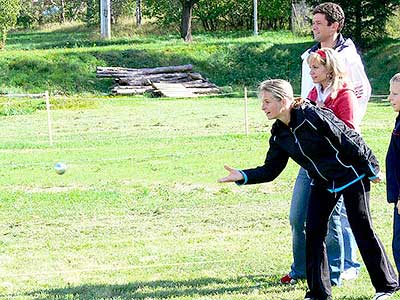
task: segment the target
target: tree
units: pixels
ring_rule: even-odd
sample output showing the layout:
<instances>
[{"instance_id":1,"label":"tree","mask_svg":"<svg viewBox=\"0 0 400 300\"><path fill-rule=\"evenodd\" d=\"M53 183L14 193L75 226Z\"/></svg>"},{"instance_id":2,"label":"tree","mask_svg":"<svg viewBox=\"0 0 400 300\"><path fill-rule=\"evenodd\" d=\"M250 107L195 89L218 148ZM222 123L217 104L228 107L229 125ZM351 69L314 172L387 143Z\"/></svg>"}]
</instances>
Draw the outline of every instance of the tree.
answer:
<instances>
[{"instance_id":1,"label":"tree","mask_svg":"<svg viewBox=\"0 0 400 300\"><path fill-rule=\"evenodd\" d=\"M91 26L99 24L100 16L100 6L98 1L94 0L87 0L86 13L85 20L87 25L90 26Z\"/></svg>"},{"instance_id":2,"label":"tree","mask_svg":"<svg viewBox=\"0 0 400 300\"><path fill-rule=\"evenodd\" d=\"M182 5L183 5L182 9L181 28L181 36L184 40L186 42L191 42L192 40L192 33L191 26L193 10L194 5L199 1L197 0L181 0Z\"/></svg>"},{"instance_id":3,"label":"tree","mask_svg":"<svg viewBox=\"0 0 400 300\"><path fill-rule=\"evenodd\" d=\"M142 23L142 0L136 0L136 23L137 27L141 27Z\"/></svg>"},{"instance_id":4,"label":"tree","mask_svg":"<svg viewBox=\"0 0 400 300\"><path fill-rule=\"evenodd\" d=\"M195 27L201 24L206 31L227 30L250 30L254 28L253 17L253 0L198 0L192 5L196 8L193 11L193 23ZM291 4L291 0L258 0L258 23L259 29L288 29L290 24ZM168 27L175 26L181 33L184 0L146 0L143 14L156 21L159 25Z\"/></svg>"},{"instance_id":5,"label":"tree","mask_svg":"<svg viewBox=\"0 0 400 300\"><path fill-rule=\"evenodd\" d=\"M396 13L396 9L400 7L400 0L338 0L334 2L338 4L344 9L346 18L344 30L344 33L354 39L357 45L364 47L368 45L372 42L376 41L386 36L386 23L391 16ZM308 3L314 6L325 1L308 0Z\"/></svg>"},{"instance_id":6,"label":"tree","mask_svg":"<svg viewBox=\"0 0 400 300\"><path fill-rule=\"evenodd\" d=\"M6 41L7 35L8 30L14 26L15 26L19 13L20 7L20 0L0 0L0 6L1 10L0 17L0 35L1 33L0 49L3 49L5 45Z\"/></svg>"}]
</instances>

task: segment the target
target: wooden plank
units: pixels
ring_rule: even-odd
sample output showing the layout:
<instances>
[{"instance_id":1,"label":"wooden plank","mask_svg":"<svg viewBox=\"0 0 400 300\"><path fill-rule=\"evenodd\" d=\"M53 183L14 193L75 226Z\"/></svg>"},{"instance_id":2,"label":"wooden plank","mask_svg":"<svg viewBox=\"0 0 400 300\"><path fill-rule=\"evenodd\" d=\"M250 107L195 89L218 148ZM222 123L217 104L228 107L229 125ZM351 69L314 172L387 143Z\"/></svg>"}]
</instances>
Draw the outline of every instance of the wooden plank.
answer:
<instances>
[{"instance_id":1,"label":"wooden plank","mask_svg":"<svg viewBox=\"0 0 400 300\"><path fill-rule=\"evenodd\" d=\"M197 97L197 95L195 94L190 90L186 88L183 84L179 83L164 83L166 82L155 83L153 82L152 84L154 88L155 88L160 91L163 95L167 97L178 98Z\"/></svg>"},{"instance_id":2,"label":"wooden plank","mask_svg":"<svg viewBox=\"0 0 400 300\"><path fill-rule=\"evenodd\" d=\"M148 68L134 69L130 68L114 67L97 67L96 71L97 77L132 77L140 75L145 75L165 73L181 73L190 72L194 66L190 65L168 66L164 67Z\"/></svg>"}]
</instances>

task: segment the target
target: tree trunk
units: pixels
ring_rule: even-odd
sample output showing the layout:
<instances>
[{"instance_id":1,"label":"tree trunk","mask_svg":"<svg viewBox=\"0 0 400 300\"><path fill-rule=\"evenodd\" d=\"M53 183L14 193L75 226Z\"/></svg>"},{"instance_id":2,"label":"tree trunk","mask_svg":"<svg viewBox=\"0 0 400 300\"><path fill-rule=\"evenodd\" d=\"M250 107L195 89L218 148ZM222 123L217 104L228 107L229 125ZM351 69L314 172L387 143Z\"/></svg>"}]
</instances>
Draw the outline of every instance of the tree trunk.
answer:
<instances>
[{"instance_id":1,"label":"tree trunk","mask_svg":"<svg viewBox=\"0 0 400 300\"><path fill-rule=\"evenodd\" d=\"M183 6L181 24L181 36L184 40L186 42L191 42L192 40L191 23L192 17L193 7L197 0L183 0L182 2Z\"/></svg>"},{"instance_id":2,"label":"tree trunk","mask_svg":"<svg viewBox=\"0 0 400 300\"><path fill-rule=\"evenodd\" d=\"M137 27L141 27L142 23L142 0L136 0L136 23Z\"/></svg>"},{"instance_id":3,"label":"tree trunk","mask_svg":"<svg viewBox=\"0 0 400 300\"><path fill-rule=\"evenodd\" d=\"M64 24L66 20L65 19L65 1L63 0L61 0L61 7L60 22L62 24Z\"/></svg>"}]
</instances>

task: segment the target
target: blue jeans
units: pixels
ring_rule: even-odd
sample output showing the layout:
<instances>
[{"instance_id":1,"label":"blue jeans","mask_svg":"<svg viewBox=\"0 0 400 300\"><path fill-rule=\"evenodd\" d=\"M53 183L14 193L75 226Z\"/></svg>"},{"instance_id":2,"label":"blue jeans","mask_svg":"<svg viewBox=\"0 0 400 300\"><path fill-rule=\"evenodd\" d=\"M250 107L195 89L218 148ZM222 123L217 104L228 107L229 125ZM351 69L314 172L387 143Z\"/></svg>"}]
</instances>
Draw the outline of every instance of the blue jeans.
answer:
<instances>
[{"instance_id":1,"label":"blue jeans","mask_svg":"<svg viewBox=\"0 0 400 300\"><path fill-rule=\"evenodd\" d=\"M342 229L343 234L344 250L344 271L354 268L359 272L360 268L360 264L357 260L357 249L358 249L356 241L352 231L347 217L347 212L344 203L340 212L340 218Z\"/></svg>"},{"instance_id":2,"label":"blue jeans","mask_svg":"<svg viewBox=\"0 0 400 300\"><path fill-rule=\"evenodd\" d=\"M304 169L300 168L295 184L291 203L289 219L292 231L292 241L293 263L289 274L292 278L297 279L306 278L306 272L305 237L305 227L309 198L311 187L310 185L311 181ZM359 264L356 260L356 256L357 246L349 225L347 220L347 227L344 227L342 232L342 217L347 219L347 215L342 215L342 211L346 212L343 203L342 197L336 205L330 217L328 233L326 240L328 260L332 284L337 285L341 284L340 275L345 267L345 248L347 244L350 253L348 256L349 262L348 264L359 268Z\"/></svg>"},{"instance_id":3,"label":"blue jeans","mask_svg":"<svg viewBox=\"0 0 400 300\"><path fill-rule=\"evenodd\" d=\"M293 263L289 274L291 278L298 279L306 278L306 263L305 240L305 225L307 213L309 197L311 188L310 184L310 180L304 168L300 168L294 187L290 210L289 217L292 233L292 243Z\"/></svg>"},{"instance_id":4,"label":"blue jeans","mask_svg":"<svg viewBox=\"0 0 400 300\"><path fill-rule=\"evenodd\" d=\"M340 197L331 214L329 220L328 228L328 232L325 240L330 274L331 284L334 285L340 285L341 281L340 276L344 269L344 250L343 235L340 218L340 212L343 206L343 197Z\"/></svg>"}]
</instances>

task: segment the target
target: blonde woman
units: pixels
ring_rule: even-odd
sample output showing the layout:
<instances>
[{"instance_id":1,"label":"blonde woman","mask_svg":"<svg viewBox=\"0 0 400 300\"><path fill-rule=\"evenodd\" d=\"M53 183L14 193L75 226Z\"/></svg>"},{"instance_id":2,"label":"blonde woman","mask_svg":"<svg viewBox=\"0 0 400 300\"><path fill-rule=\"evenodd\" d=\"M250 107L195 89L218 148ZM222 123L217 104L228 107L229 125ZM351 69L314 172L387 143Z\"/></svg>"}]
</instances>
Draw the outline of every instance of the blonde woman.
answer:
<instances>
[{"instance_id":1,"label":"blonde woman","mask_svg":"<svg viewBox=\"0 0 400 300\"><path fill-rule=\"evenodd\" d=\"M252 169L240 170L225 166L229 174L218 182L235 182L240 185L273 181L285 168L290 157L306 170L313 182L310 194L306 225L306 275L309 290L304 299L309 300L331 300L331 286L324 242L327 230L329 217L338 200L342 195L347 208L348 217L358 245L376 293L372 299L388 299L397 289L398 284L395 272L389 261L382 244L373 230L369 207L370 181L380 182L379 165L375 156L358 133L348 127L329 110L320 108L307 102L293 99L293 90L289 82L279 79L264 81L260 86L260 95L262 99L262 109L269 120L276 120L272 126L268 152L263 165Z\"/></svg>"},{"instance_id":2,"label":"blonde woman","mask_svg":"<svg viewBox=\"0 0 400 300\"><path fill-rule=\"evenodd\" d=\"M311 53L307 59L310 69L310 75L315 86L309 93L307 98L315 103L319 106L331 109L337 117L346 123L351 128L359 131L358 124L356 124L355 119L357 108L357 98L351 86L346 83L346 72L335 51L329 48L321 48L315 52Z\"/></svg>"}]
</instances>

